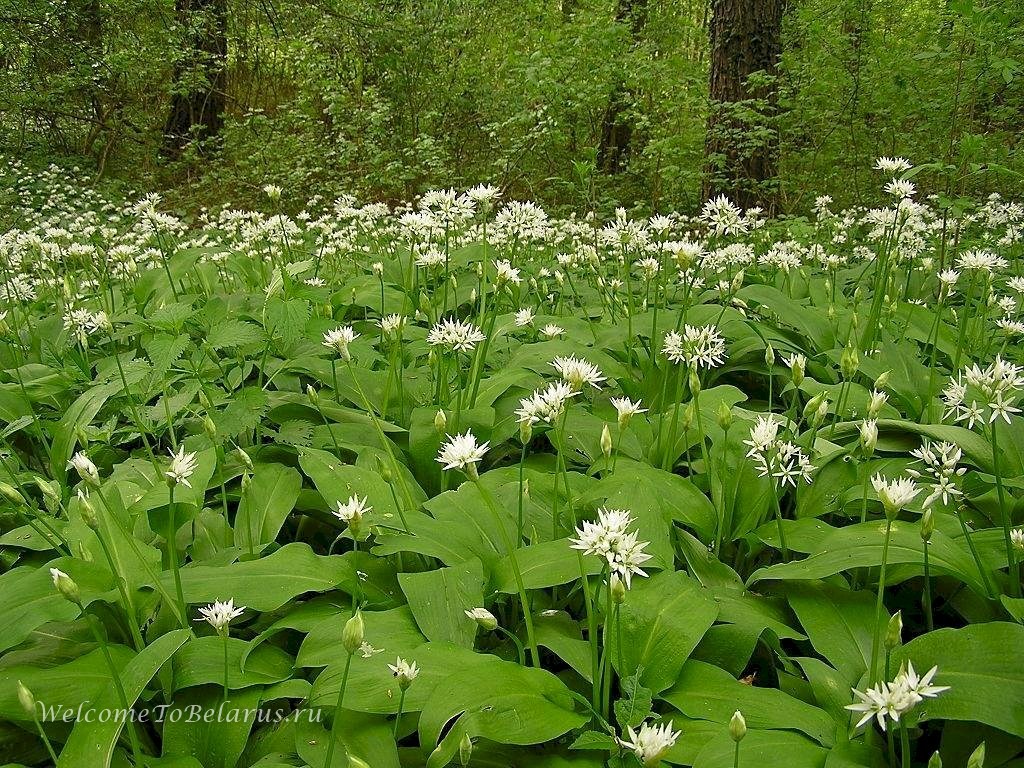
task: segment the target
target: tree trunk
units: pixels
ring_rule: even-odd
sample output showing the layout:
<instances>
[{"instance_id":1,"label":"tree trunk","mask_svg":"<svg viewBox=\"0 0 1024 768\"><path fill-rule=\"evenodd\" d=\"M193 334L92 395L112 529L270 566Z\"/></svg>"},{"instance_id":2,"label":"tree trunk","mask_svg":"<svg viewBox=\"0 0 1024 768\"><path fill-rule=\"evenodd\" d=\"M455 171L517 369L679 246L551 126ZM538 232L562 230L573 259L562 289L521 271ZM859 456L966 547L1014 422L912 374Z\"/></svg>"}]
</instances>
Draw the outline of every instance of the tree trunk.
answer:
<instances>
[{"instance_id":1,"label":"tree trunk","mask_svg":"<svg viewBox=\"0 0 1024 768\"><path fill-rule=\"evenodd\" d=\"M776 193L771 184L777 173L778 143L773 119L776 112L776 90L774 80L781 51L781 30L785 0L714 0L710 28L711 59L710 64L709 111L705 151L707 165L703 192L705 198L724 193L743 207L759 205L772 210ZM749 75L762 72L771 77L766 84L748 84ZM746 102L742 112L734 106L739 102Z\"/></svg>"},{"instance_id":2,"label":"tree trunk","mask_svg":"<svg viewBox=\"0 0 1024 768\"><path fill-rule=\"evenodd\" d=\"M607 173L618 173L625 170L628 165L633 135L633 128L626 113L632 97L631 91L623 84L619 82L613 90L602 121L601 136L596 159L597 167ZM633 48L639 43L646 22L647 8L647 0L618 0L616 11L616 22L629 25Z\"/></svg>"},{"instance_id":3,"label":"tree trunk","mask_svg":"<svg viewBox=\"0 0 1024 768\"><path fill-rule=\"evenodd\" d=\"M171 107L164 127L164 152L171 157L178 157L192 141L197 141L201 150L219 137L226 103L227 55L227 0L175 0L177 19L183 29L194 29L194 33L188 41L191 56L177 62L174 67Z\"/></svg>"}]
</instances>

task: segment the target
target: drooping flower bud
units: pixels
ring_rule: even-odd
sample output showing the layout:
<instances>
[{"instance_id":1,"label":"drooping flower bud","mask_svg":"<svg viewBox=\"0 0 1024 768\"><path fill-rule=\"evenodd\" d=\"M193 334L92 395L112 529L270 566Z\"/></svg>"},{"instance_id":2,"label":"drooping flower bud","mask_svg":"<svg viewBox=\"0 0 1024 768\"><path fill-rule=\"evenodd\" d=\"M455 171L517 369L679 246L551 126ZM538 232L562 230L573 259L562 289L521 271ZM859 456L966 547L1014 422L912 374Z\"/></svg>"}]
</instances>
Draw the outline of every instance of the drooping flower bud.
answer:
<instances>
[{"instance_id":1,"label":"drooping flower bud","mask_svg":"<svg viewBox=\"0 0 1024 768\"><path fill-rule=\"evenodd\" d=\"M50 573L54 586L63 597L71 602L81 606L81 600L80 589L74 580L67 574L56 568L50 568Z\"/></svg>"},{"instance_id":2,"label":"drooping flower bud","mask_svg":"<svg viewBox=\"0 0 1024 768\"><path fill-rule=\"evenodd\" d=\"M477 607L470 610L464 610L466 616L476 622L482 628L486 631L494 631L498 626L498 622L495 616L485 608L481 607Z\"/></svg>"}]
</instances>

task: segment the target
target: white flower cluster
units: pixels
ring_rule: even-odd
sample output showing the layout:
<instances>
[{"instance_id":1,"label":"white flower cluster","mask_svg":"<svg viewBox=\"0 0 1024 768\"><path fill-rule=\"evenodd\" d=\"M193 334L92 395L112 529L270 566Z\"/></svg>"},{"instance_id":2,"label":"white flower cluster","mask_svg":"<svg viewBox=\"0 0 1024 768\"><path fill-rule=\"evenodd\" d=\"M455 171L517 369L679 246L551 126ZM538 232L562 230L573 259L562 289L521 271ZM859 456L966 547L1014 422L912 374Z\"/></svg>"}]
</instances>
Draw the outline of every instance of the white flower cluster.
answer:
<instances>
[{"instance_id":1,"label":"white flower cluster","mask_svg":"<svg viewBox=\"0 0 1024 768\"><path fill-rule=\"evenodd\" d=\"M917 675L912 663L908 663L891 682L881 682L863 692L853 689L857 701L846 706L846 709L862 715L856 726L858 728L868 722L874 717L883 731L887 729L887 719L895 723L899 723L900 717L926 698L934 698L944 691L949 690L949 686L935 686L930 683L939 669L935 666L922 676Z\"/></svg>"},{"instance_id":2,"label":"white flower cluster","mask_svg":"<svg viewBox=\"0 0 1024 768\"><path fill-rule=\"evenodd\" d=\"M759 416L750 431L750 439L742 442L749 447L746 457L754 459L761 477L769 477L777 478L780 485L790 484L795 487L799 478L808 483L812 482L812 473L815 469L806 454L796 445L789 441L780 440L778 434L780 423L770 416Z\"/></svg>"},{"instance_id":3,"label":"white flower cluster","mask_svg":"<svg viewBox=\"0 0 1024 768\"><path fill-rule=\"evenodd\" d=\"M626 729L627 739L619 738L618 742L621 747L631 750L635 756L645 768L658 765L667 751L673 746L680 735L682 731L673 731L673 723L671 720L660 725L643 722L637 732L631 726Z\"/></svg>"},{"instance_id":4,"label":"white flower cluster","mask_svg":"<svg viewBox=\"0 0 1024 768\"><path fill-rule=\"evenodd\" d=\"M590 555L597 555L606 561L613 574L620 578L628 590L633 575L647 576L640 566L652 557L643 551L649 542L639 542L637 532L628 532L628 528L634 523L627 510L600 508L598 512L598 522L585 521L576 530L577 538L570 539L571 547Z\"/></svg>"},{"instance_id":5,"label":"white flower cluster","mask_svg":"<svg viewBox=\"0 0 1024 768\"><path fill-rule=\"evenodd\" d=\"M691 367L711 369L720 365L725 359L726 353L724 340L713 325L703 326L685 325L682 333L671 331L665 335L662 351L670 362L678 364L684 362Z\"/></svg>"},{"instance_id":6,"label":"white flower cluster","mask_svg":"<svg viewBox=\"0 0 1024 768\"><path fill-rule=\"evenodd\" d=\"M94 313L84 308L68 310L63 319L64 329L70 332L81 345L86 346L88 342L89 337L99 332L110 328L111 324L106 311L101 311Z\"/></svg>"},{"instance_id":7,"label":"white flower cluster","mask_svg":"<svg viewBox=\"0 0 1024 768\"><path fill-rule=\"evenodd\" d=\"M581 390L588 385L596 389L600 389L600 383L606 380L597 366L584 359L571 355L555 357L551 364L562 378L575 389Z\"/></svg>"},{"instance_id":8,"label":"white flower cluster","mask_svg":"<svg viewBox=\"0 0 1024 768\"><path fill-rule=\"evenodd\" d=\"M965 474L966 467L957 468L963 452L957 445L947 442L932 443L926 439L921 447L910 451L910 454L923 463L924 470L907 469L908 474L917 479L930 475L934 480L932 491L922 504L927 508L940 498L945 506L951 498L962 496L962 492L955 484L954 480Z\"/></svg>"},{"instance_id":9,"label":"white flower cluster","mask_svg":"<svg viewBox=\"0 0 1024 768\"><path fill-rule=\"evenodd\" d=\"M470 352L475 348L477 344L485 340L486 336L482 331L470 322L460 321L454 318L445 318L432 326L428 333L427 340L430 345L443 347L453 351Z\"/></svg>"},{"instance_id":10,"label":"white flower cluster","mask_svg":"<svg viewBox=\"0 0 1024 768\"><path fill-rule=\"evenodd\" d=\"M572 385L566 381L560 381L550 384L546 388L535 390L529 397L520 399L520 408L515 411L519 423L532 425L542 422L553 425L561 415L569 401L581 392L574 389Z\"/></svg>"},{"instance_id":11,"label":"white flower cluster","mask_svg":"<svg viewBox=\"0 0 1024 768\"><path fill-rule=\"evenodd\" d=\"M950 418L958 422L966 422L967 428L973 430L976 425L990 424L1001 418L1009 425L1011 415L1022 410L1015 405L1019 392L1024 385L1024 375L1020 366L1007 362L997 355L995 361L983 369L976 364L967 367L951 381L941 395L945 406L944 418Z\"/></svg>"}]
</instances>

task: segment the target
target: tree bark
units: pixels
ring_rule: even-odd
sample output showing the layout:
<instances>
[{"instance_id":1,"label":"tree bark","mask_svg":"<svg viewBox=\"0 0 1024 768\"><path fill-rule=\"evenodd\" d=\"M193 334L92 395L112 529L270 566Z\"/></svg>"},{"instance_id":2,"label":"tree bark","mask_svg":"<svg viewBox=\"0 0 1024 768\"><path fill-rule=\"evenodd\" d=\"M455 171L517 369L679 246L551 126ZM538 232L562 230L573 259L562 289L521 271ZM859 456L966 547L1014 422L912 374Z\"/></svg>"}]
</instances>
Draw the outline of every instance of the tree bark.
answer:
<instances>
[{"instance_id":1,"label":"tree bark","mask_svg":"<svg viewBox=\"0 0 1024 768\"><path fill-rule=\"evenodd\" d=\"M710 101L705 149L706 169L703 193L705 198L724 193L743 207L759 205L770 210L774 208L775 192L771 184L777 173L778 151L777 133L771 124L778 108L774 82L781 50L781 31L785 0L713 0L712 18L709 31L711 52L709 92ZM753 108L757 124L752 126L749 118L741 118L735 106L740 101ZM767 85L752 86L747 82L750 74L761 72L773 77ZM755 137L750 127L759 128Z\"/></svg>"},{"instance_id":2,"label":"tree bark","mask_svg":"<svg viewBox=\"0 0 1024 768\"><path fill-rule=\"evenodd\" d=\"M601 137L596 158L597 167L607 173L619 173L627 168L632 147L633 127L626 114L633 94L623 83L618 83L613 90L602 121ZM646 22L647 10L647 0L618 0L616 10L616 21L629 26L633 48L639 43Z\"/></svg>"},{"instance_id":3,"label":"tree bark","mask_svg":"<svg viewBox=\"0 0 1024 768\"><path fill-rule=\"evenodd\" d=\"M191 141L197 141L201 150L219 137L223 124L223 115L226 103L227 67L227 0L175 0L176 18L183 29L194 29L194 34L187 40L190 55L176 62L173 73L172 101L164 129L164 153L173 158L179 157Z\"/></svg>"}]
</instances>

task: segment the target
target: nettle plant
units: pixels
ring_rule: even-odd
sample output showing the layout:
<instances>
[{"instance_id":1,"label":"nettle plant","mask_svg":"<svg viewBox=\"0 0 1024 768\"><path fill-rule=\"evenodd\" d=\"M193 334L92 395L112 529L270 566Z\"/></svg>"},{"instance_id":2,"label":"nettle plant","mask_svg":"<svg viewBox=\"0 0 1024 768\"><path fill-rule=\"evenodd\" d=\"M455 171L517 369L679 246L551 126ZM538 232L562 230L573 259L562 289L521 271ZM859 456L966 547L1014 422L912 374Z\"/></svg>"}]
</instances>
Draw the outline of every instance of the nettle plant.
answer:
<instances>
[{"instance_id":1,"label":"nettle plant","mask_svg":"<svg viewBox=\"0 0 1024 768\"><path fill-rule=\"evenodd\" d=\"M11 161L4 177L13 225L0 239L0 473L3 573L0 577L0 758L22 765L95 766L536 766L540 767L737 766L1019 765L1024 740L1020 500L1024 486L1020 299L1023 208L994 196L957 218L917 198L908 162L882 157L881 207L833 212L821 197L812 218L769 222L718 197L697 216L553 220L534 204L504 200L494 187L432 192L403 208L314 199L295 217L280 212L295 192L267 186L267 214L224 209L188 223L161 209L159 197L113 200L55 168L36 174Z\"/></svg>"}]
</instances>

